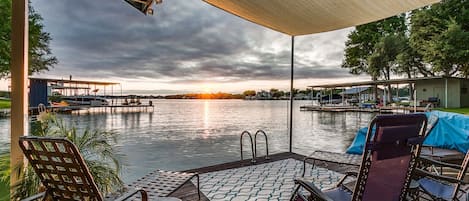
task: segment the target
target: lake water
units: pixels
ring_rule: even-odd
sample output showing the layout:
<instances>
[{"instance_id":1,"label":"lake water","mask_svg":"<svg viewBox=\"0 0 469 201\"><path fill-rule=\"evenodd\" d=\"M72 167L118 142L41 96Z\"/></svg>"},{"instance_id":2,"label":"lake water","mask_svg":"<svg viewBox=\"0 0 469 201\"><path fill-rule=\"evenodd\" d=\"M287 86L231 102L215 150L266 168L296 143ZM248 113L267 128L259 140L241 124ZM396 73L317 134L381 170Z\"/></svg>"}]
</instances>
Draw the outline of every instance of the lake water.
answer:
<instances>
[{"instance_id":1,"label":"lake water","mask_svg":"<svg viewBox=\"0 0 469 201\"><path fill-rule=\"evenodd\" d=\"M155 107L154 112L82 113L69 115L58 115L67 121L82 129L87 127L114 130L118 135L117 149L122 156L123 166L123 178L125 182L132 181L155 169L182 170L233 161L240 159L240 150L239 139L242 131L247 130L253 133L259 129L265 130L269 138L269 148L271 153L288 152L288 101L255 101L233 100L153 100ZM361 127L366 126L374 114L352 112L340 113L300 111L299 106L311 103L307 101L295 101L293 123L293 151L302 154L309 154L315 150L324 150L342 152L350 145L357 130ZM7 150L9 146L9 119L0 119L0 152ZM264 141L260 137L258 149L258 155L264 155ZM249 157L249 143L245 137L245 157Z\"/></svg>"}]
</instances>

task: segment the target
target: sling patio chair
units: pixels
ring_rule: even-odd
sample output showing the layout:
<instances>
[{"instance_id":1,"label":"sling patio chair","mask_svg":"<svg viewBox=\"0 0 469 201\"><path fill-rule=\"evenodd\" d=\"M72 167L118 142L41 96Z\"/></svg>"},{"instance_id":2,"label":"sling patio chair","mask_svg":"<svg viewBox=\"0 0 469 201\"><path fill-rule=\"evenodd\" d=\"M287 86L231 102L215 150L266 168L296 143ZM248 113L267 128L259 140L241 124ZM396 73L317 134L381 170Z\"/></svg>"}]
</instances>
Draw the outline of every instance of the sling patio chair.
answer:
<instances>
[{"instance_id":1,"label":"sling patio chair","mask_svg":"<svg viewBox=\"0 0 469 201\"><path fill-rule=\"evenodd\" d=\"M46 200L66 200L70 201L81 200L86 200L101 201L105 199L99 190L87 166L78 149L72 142L67 139L63 138L39 137L35 136L22 136L19 140L19 144L24 154L45 188L46 190L43 192L25 199L26 201L39 199ZM122 200L139 198L144 201L148 200L148 195L146 191L141 189L130 190L118 197L114 200ZM173 198L161 198L158 200L176 200Z\"/></svg>"},{"instance_id":2,"label":"sling patio chair","mask_svg":"<svg viewBox=\"0 0 469 201\"><path fill-rule=\"evenodd\" d=\"M316 162L326 162L325 164L331 163L340 165L344 165L353 169L356 170L360 167L362 155L356 154L342 153L319 150L316 150L311 154L303 159L303 168L302 177L304 177L306 172L306 163L312 161L312 170L316 166ZM423 146L421 152L421 156L435 157L442 158L445 160L451 160L455 158L457 159L461 157L457 153L457 151L445 149ZM425 137L431 132L438 122L439 118L435 115L430 115L426 129Z\"/></svg>"},{"instance_id":3,"label":"sling patio chair","mask_svg":"<svg viewBox=\"0 0 469 201\"><path fill-rule=\"evenodd\" d=\"M461 165L460 165L434 160L430 158L420 158L419 162L422 167L431 167L435 165L439 166L444 167L458 171L457 178L443 175L439 175L438 173L428 171L423 168L416 168L416 174L422 177L417 181L421 190L423 191L425 195L419 197L423 198L421 199L436 200L454 201L459 200L468 200L467 193L467 189L463 189L464 185L469 184L464 179L468 167L469 161L469 152L468 150Z\"/></svg>"},{"instance_id":4,"label":"sling patio chair","mask_svg":"<svg viewBox=\"0 0 469 201\"><path fill-rule=\"evenodd\" d=\"M384 115L376 116L370 123L366 138L364 152L359 172L350 173L340 180L336 188L323 191L314 186L311 182L300 179L294 180L298 185L293 194L291 200L299 201L314 200L324 200L328 201L333 200L365 200L372 201L379 200L383 201L390 200L406 200L407 194L411 180L411 176L416 166L416 161L420 153L422 144L425 138L427 119L424 114L408 114L406 115ZM347 177L352 175L357 176L353 192L345 187L343 183ZM306 195L299 191L301 187L311 195Z\"/></svg>"}]
</instances>

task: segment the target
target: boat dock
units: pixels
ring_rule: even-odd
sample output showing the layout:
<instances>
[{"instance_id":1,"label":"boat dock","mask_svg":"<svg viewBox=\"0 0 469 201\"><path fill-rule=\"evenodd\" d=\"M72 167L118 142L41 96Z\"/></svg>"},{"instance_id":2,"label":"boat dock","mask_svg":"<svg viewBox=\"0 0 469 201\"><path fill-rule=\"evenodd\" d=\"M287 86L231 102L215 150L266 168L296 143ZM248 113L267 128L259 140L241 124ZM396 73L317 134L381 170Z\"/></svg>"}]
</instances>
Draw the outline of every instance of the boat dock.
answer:
<instances>
[{"instance_id":1,"label":"boat dock","mask_svg":"<svg viewBox=\"0 0 469 201\"><path fill-rule=\"evenodd\" d=\"M111 112L109 113L122 112L153 112L155 106L152 104L143 104L139 105L112 105L92 106L88 105L68 106L47 106L46 109L52 112L63 113L70 113L75 112L80 113L80 111L84 111L85 110L89 112L102 113ZM29 108L30 114L37 114L38 112L38 107L31 107Z\"/></svg>"},{"instance_id":2,"label":"boat dock","mask_svg":"<svg viewBox=\"0 0 469 201\"><path fill-rule=\"evenodd\" d=\"M422 107L397 107L389 106L373 108L366 108L354 106L325 106L307 105L303 105L305 106L300 106L300 111L312 111L333 112L358 112L379 113L407 113L420 112L424 112L428 110L428 108Z\"/></svg>"}]
</instances>

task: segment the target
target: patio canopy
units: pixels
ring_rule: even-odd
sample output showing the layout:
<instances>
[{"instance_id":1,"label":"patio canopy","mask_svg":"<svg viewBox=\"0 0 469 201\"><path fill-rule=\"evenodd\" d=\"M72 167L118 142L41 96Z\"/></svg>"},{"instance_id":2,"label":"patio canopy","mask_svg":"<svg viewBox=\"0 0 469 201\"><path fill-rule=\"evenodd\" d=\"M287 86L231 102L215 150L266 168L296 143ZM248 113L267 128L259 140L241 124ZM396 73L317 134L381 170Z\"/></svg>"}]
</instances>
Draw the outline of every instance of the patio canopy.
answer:
<instances>
[{"instance_id":1,"label":"patio canopy","mask_svg":"<svg viewBox=\"0 0 469 201\"><path fill-rule=\"evenodd\" d=\"M294 37L300 35L304 35L330 31L359 25L383 19L438 2L440 0L203 0L206 2L225 11L244 19L279 32L291 35L292 39L291 58L291 70L290 91L293 91L294 79ZM289 151L292 152L293 112L293 93L290 93L289 132Z\"/></svg>"},{"instance_id":2,"label":"patio canopy","mask_svg":"<svg viewBox=\"0 0 469 201\"><path fill-rule=\"evenodd\" d=\"M265 27L293 36L310 34L330 31L364 24L389 17L415 9L438 2L440 0L203 0L214 6L247 20Z\"/></svg>"}]
</instances>

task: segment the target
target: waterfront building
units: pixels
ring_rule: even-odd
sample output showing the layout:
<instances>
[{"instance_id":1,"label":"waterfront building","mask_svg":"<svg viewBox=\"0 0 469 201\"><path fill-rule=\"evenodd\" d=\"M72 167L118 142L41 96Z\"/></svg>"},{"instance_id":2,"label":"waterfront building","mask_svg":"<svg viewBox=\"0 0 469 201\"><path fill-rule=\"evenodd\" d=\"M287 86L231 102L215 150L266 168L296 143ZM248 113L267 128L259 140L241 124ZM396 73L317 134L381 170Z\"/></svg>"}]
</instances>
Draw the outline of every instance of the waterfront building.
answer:
<instances>
[{"instance_id":1,"label":"waterfront building","mask_svg":"<svg viewBox=\"0 0 469 201\"><path fill-rule=\"evenodd\" d=\"M435 105L435 107L454 108L469 107L469 94L468 90L469 86L469 79L460 78L454 77L434 77L430 78L419 79L415 80L415 86L417 101L420 105L424 106L428 103L431 103Z\"/></svg>"}]
</instances>

